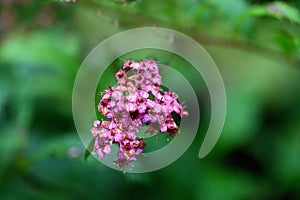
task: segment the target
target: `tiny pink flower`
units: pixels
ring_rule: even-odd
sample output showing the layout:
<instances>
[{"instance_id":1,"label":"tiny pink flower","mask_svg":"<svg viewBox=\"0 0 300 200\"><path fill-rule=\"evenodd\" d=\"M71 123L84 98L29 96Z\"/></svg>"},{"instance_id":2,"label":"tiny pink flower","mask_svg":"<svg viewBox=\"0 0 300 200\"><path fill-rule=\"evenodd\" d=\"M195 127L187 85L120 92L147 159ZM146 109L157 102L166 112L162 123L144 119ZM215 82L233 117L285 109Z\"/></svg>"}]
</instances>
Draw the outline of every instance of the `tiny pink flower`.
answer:
<instances>
[{"instance_id":1,"label":"tiny pink flower","mask_svg":"<svg viewBox=\"0 0 300 200\"><path fill-rule=\"evenodd\" d=\"M131 65L132 68L134 69L138 69L140 66L140 64L136 62L133 62Z\"/></svg>"},{"instance_id":2,"label":"tiny pink flower","mask_svg":"<svg viewBox=\"0 0 300 200\"><path fill-rule=\"evenodd\" d=\"M149 108L154 108L155 104L155 102L149 99L148 98L146 103Z\"/></svg>"},{"instance_id":3,"label":"tiny pink flower","mask_svg":"<svg viewBox=\"0 0 300 200\"><path fill-rule=\"evenodd\" d=\"M142 98L148 98L149 96L149 95L145 90L144 92L143 90L139 93Z\"/></svg>"},{"instance_id":4,"label":"tiny pink flower","mask_svg":"<svg viewBox=\"0 0 300 200\"><path fill-rule=\"evenodd\" d=\"M94 127L99 127L101 125L101 121L97 120L95 120L94 123Z\"/></svg>"},{"instance_id":5,"label":"tiny pink flower","mask_svg":"<svg viewBox=\"0 0 300 200\"><path fill-rule=\"evenodd\" d=\"M151 121L151 116L149 114L145 114L143 117L142 122L146 123L150 121Z\"/></svg>"},{"instance_id":6,"label":"tiny pink flower","mask_svg":"<svg viewBox=\"0 0 300 200\"><path fill-rule=\"evenodd\" d=\"M99 159L103 158L106 154L111 154L111 144L117 144L119 147L118 159L113 163L120 167L125 167L131 162L137 159L137 156L141 154L146 144L143 140L136 137L136 132L142 129L143 125L147 125L147 132L153 133L158 132L167 132L167 137L175 135L178 130L178 127L171 115L173 111L183 117L187 116L188 112L179 103L177 94L171 91L163 91L160 87L162 81L156 61L144 60L138 63L128 59L124 64L123 69L120 69L115 75L117 82L117 87L111 87L105 91L103 96L98 105L98 109L101 114L105 116L108 120L95 120L92 128L90 131L95 140L93 152L97 155ZM131 70L134 73L128 73L127 69ZM150 100L149 92L153 94Z\"/></svg>"},{"instance_id":7,"label":"tiny pink flower","mask_svg":"<svg viewBox=\"0 0 300 200\"><path fill-rule=\"evenodd\" d=\"M127 100L131 102L136 102L137 100L137 92L133 92L127 96Z\"/></svg>"},{"instance_id":8,"label":"tiny pink flower","mask_svg":"<svg viewBox=\"0 0 300 200\"><path fill-rule=\"evenodd\" d=\"M162 124L160 130L162 132L166 132L168 127L167 126L166 124Z\"/></svg>"},{"instance_id":9,"label":"tiny pink flower","mask_svg":"<svg viewBox=\"0 0 300 200\"><path fill-rule=\"evenodd\" d=\"M115 100L119 100L123 98L123 93L121 91L115 90L112 92L112 96Z\"/></svg>"},{"instance_id":10,"label":"tiny pink flower","mask_svg":"<svg viewBox=\"0 0 300 200\"><path fill-rule=\"evenodd\" d=\"M122 133L117 133L115 136L114 140L117 142L119 142L123 140L124 136L124 134Z\"/></svg>"},{"instance_id":11,"label":"tiny pink flower","mask_svg":"<svg viewBox=\"0 0 300 200\"><path fill-rule=\"evenodd\" d=\"M111 150L111 147L108 145L106 145L103 150L104 153L106 154L110 154Z\"/></svg>"},{"instance_id":12,"label":"tiny pink flower","mask_svg":"<svg viewBox=\"0 0 300 200\"><path fill-rule=\"evenodd\" d=\"M147 108L146 104L144 103L140 104L138 107L138 111L141 113L145 113Z\"/></svg>"},{"instance_id":13,"label":"tiny pink flower","mask_svg":"<svg viewBox=\"0 0 300 200\"><path fill-rule=\"evenodd\" d=\"M156 113L160 113L162 109L160 105L158 104L157 104L153 107L153 111Z\"/></svg>"}]
</instances>

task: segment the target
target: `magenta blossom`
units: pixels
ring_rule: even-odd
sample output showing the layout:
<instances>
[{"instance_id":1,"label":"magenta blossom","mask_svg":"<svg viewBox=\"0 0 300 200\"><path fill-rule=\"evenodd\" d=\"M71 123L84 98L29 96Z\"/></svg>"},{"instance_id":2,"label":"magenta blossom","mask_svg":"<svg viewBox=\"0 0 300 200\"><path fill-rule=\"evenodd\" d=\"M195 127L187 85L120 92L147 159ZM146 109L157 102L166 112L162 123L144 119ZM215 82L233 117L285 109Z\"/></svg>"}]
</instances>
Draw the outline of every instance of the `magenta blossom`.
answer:
<instances>
[{"instance_id":1,"label":"magenta blossom","mask_svg":"<svg viewBox=\"0 0 300 200\"><path fill-rule=\"evenodd\" d=\"M178 95L171 91L165 91L160 88L162 82L156 62L151 60L144 60L140 62L135 62L130 60L125 62L123 67L114 75L118 82L115 87L110 87L104 94L98 105L98 111L109 120L95 121L91 133L95 140L93 153L97 155L99 159L103 158L105 154L110 154L111 150L111 145L115 143L119 146L118 160L113 162L120 167L125 167L131 162L135 160L138 155L142 153L146 143L140 138L136 138L136 132L142 129L142 125L147 125L147 129L146 133L166 132L168 137L175 135L179 129L172 116L173 111L182 117L188 116L188 113L178 101Z\"/></svg>"}]
</instances>

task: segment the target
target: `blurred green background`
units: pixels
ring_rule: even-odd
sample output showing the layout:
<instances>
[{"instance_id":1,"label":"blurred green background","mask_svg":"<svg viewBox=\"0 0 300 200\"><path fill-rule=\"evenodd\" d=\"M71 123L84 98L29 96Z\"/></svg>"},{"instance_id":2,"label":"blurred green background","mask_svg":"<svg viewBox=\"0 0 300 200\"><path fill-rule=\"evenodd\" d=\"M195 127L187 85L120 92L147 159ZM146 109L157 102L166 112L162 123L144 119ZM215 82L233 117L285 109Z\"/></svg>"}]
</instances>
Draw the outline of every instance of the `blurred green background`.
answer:
<instances>
[{"instance_id":1,"label":"blurred green background","mask_svg":"<svg viewBox=\"0 0 300 200\"><path fill-rule=\"evenodd\" d=\"M300 17L300 1L296 0L281 1L237 0L166 0L162 1L144 0L77 0L77 3L65 3L54 1L10 0L1 0L0 7L0 199L165 199L229 199L300 199ZM179 159L166 168L154 172L142 174L124 174L106 167L91 157L84 161L85 149L76 132L72 116L72 89L77 70L85 57L98 43L116 33L129 29L144 26L154 26L170 28L187 34L204 46L216 63L224 79L228 99L227 118L221 137L212 152L202 160L198 159L198 152L210 119L210 101L206 86L196 87L201 113L200 127L196 138L186 153ZM195 80L191 71L191 82Z\"/></svg>"}]
</instances>

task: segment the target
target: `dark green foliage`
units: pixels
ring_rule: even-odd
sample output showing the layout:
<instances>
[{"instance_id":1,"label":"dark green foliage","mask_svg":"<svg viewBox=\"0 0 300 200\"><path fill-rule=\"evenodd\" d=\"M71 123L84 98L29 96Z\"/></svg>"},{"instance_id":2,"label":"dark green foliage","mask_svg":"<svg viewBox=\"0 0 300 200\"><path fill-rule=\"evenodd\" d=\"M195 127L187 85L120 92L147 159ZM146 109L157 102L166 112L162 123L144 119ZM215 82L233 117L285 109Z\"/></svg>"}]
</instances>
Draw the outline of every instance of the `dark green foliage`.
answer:
<instances>
[{"instance_id":1,"label":"dark green foliage","mask_svg":"<svg viewBox=\"0 0 300 200\"><path fill-rule=\"evenodd\" d=\"M77 0L77 3L62 3L55 1L0 1L0 195L0 199L182 199L279 199L300 199L299 185L300 181L300 103L300 33L299 0L280 1L232 0L166 0L162 1L144 0ZM197 155L210 120L210 96L200 74L193 70L186 70L188 63L183 59L162 51L154 51L150 50L130 52L113 62L99 81L98 92L116 83L113 75L126 59L157 59L161 65L173 66L188 79L197 94L201 113L200 127L196 138L184 155L168 167L158 171L144 174L126 174L110 169L89 155L79 138L73 123L72 112L72 90L76 73L85 56L100 42L114 34L129 29L143 26L159 26L178 30L190 36L204 46L216 63L224 79L228 101L226 122L221 136L216 146L208 156L200 160ZM154 151L168 144L164 136L147 138L146 152ZM94 93L97 102L102 96ZM93 149L91 144L87 150Z\"/></svg>"}]
</instances>

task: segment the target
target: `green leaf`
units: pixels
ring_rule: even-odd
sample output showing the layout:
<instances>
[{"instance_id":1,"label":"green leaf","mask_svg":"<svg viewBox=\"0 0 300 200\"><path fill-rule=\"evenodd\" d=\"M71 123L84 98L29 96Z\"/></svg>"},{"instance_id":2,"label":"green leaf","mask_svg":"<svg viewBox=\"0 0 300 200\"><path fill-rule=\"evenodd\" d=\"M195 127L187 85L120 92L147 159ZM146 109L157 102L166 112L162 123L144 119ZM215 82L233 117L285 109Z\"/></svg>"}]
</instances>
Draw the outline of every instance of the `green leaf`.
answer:
<instances>
[{"instance_id":1,"label":"green leaf","mask_svg":"<svg viewBox=\"0 0 300 200\"><path fill-rule=\"evenodd\" d=\"M1 143L0 148L1 153L0 166L0 181L4 171L9 168L10 165L14 163L15 164L25 155L23 154L27 144L27 140L26 135L22 133L18 130L14 128L9 128L5 130L3 129L1 130L0 139Z\"/></svg>"},{"instance_id":2,"label":"green leaf","mask_svg":"<svg viewBox=\"0 0 300 200\"><path fill-rule=\"evenodd\" d=\"M293 23L300 25L300 14L298 10L294 7L288 4L281 2L277 1L279 2L274 2L263 5L256 5L251 7L245 12L237 18L236 23L236 27L240 27L248 18L253 17L271 17L279 19L286 19Z\"/></svg>"},{"instance_id":3,"label":"green leaf","mask_svg":"<svg viewBox=\"0 0 300 200\"><path fill-rule=\"evenodd\" d=\"M285 53L290 54L299 55L299 44L298 42L299 38L288 33L289 32L282 32L284 31L277 33L276 41L278 45L283 51Z\"/></svg>"},{"instance_id":4,"label":"green leaf","mask_svg":"<svg viewBox=\"0 0 300 200\"><path fill-rule=\"evenodd\" d=\"M300 24L300 15L299 11L295 8L285 3L281 2L276 2L267 6L267 9L268 11L271 15L272 16L280 18L285 18L293 22Z\"/></svg>"},{"instance_id":5,"label":"green leaf","mask_svg":"<svg viewBox=\"0 0 300 200\"><path fill-rule=\"evenodd\" d=\"M95 139L93 138L89 144L86 150L85 149L84 159L86 162L87 159L90 155L93 150L94 146Z\"/></svg>"}]
</instances>

